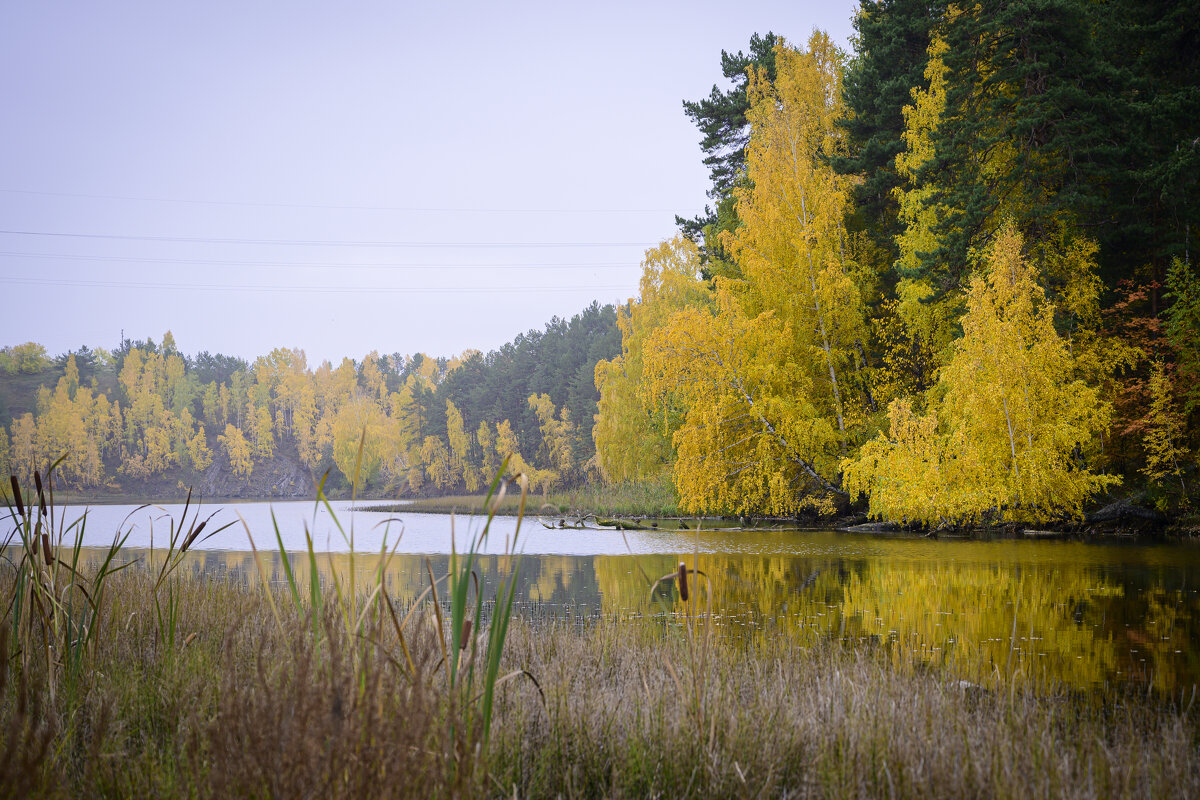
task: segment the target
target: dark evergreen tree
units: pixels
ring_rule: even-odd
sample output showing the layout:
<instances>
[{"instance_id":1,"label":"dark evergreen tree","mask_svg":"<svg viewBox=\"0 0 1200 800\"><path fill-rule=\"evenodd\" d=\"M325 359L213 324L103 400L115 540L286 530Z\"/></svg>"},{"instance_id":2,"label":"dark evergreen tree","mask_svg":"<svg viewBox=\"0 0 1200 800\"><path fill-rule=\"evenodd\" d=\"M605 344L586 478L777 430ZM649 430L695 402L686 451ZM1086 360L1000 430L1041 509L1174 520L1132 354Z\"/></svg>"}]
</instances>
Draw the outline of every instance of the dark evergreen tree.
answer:
<instances>
[{"instance_id":1,"label":"dark evergreen tree","mask_svg":"<svg viewBox=\"0 0 1200 800\"><path fill-rule=\"evenodd\" d=\"M1108 67L1108 98L1113 107L1113 126L1105 137L1114 143L1113 169L1101 215L1097 215L1097 236L1104 245L1101 258L1111 282L1128 276L1134 268L1151 264L1153 279L1162 282L1167 265L1176 257L1191 261L1195 232L1200 229L1200 17L1194 2L1183 0L1119 0L1094 6L1094 31Z\"/></svg>"},{"instance_id":2,"label":"dark evergreen tree","mask_svg":"<svg viewBox=\"0 0 1200 800\"><path fill-rule=\"evenodd\" d=\"M745 149L750 133L746 116L749 109L748 88L748 69L752 65L765 69L770 79L775 77L774 48L780 38L769 31L765 36L752 35L748 54L742 51L732 54L723 50L721 54L722 75L734 85L725 91L715 84L708 97L697 101L683 101L684 113L693 120L702 135L700 146L705 155L704 164L709 167L712 185L707 194L715 203L715 207L706 205L704 214L688 219L677 216L676 222L682 232L692 240L703 244L702 257L706 260L720 256L716 240L716 230L736 227L736 219L732 199L732 190L744 173Z\"/></svg>"},{"instance_id":3,"label":"dark evergreen tree","mask_svg":"<svg viewBox=\"0 0 1200 800\"><path fill-rule=\"evenodd\" d=\"M980 250L1010 215L1015 218L1027 242L1034 247L1066 226L1089 226L1103 206L1119 143L1124 137L1115 118L1111 87L1112 70L1094 43L1092 5L1082 0L985 0L949 17L940 30L948 46L944 59L947 70L946 107L940 123L932 134L934 156L918 170L917 182L935 189L927 201L944 209L937 230L939 246L920 255L918 271L937 292L963 286L971 249Z\"/></svg>"},{"instance_id":4,"label":"dark evergreen tree","mask_svg":"<svg viewBox=\"0 0 1200 800\"><path fill-rule=\"evenodd\" d=\"M913 87L925 88L924 74L932 32L944 17L947 4L944 0L864 0L854 21L856 33L855 52L844 79L843 89L848 115L843 124L848 134L849 155L835 160L834 168L845 174L860 174L863 180L855 189L857 220L891 261L895 259L894 237L899 233L896 201L892 192L900 183L895 164L896 157L903 149L904 107L912 102Z\"/></svg>"},{"instance_id":5,"label":"dark evergreen tree","mask_svg":"<svg viewBox=\"0 0 1200 800\"><path fill-rule=\"evenodd\" d=\"M492 425L508 419L520 441L522 452L533 454L540 446L541 434L539 423L527 400L531 394L548 394L557 409L566 407L577 429L576 456L585 461L594 451L591 432L599 396L592 380L597 360L611 358L620 353L621 342L614 306L594 303L568 321L555 317L541 330L527 331L491 353L472 355L438 385L436 406L441 409L440 431L444 432L445 400L452 400L463 416L465 428L474 431L482 420Z\"/></svg>"}]
</instances>

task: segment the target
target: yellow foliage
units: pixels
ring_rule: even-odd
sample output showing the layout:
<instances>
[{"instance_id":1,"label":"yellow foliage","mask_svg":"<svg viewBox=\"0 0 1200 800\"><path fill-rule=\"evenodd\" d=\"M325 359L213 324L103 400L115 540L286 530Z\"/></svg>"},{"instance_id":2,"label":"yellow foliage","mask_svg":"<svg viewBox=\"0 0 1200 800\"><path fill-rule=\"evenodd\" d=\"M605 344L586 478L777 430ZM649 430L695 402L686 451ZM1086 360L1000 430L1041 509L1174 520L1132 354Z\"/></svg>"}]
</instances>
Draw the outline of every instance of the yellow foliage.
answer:
<instances>
[{"instance_id":1,"label":"yellow foliage","mask_svg":"<svg viewBox=\"0 0 1200 800\"><path fill-rule=\"evenodd\" d=\"M446 405L447 429L447 436L450 448L453 469L456 475L461 475L467 492L476 492L480 487L481 480L479 471L471 465L472 436L465 428L464 421L461 413L452 401L447 400Z\"/></svg>"},{"instance_id":2,"label":"yellow foliage","mask_svg":"<svg viewBox=\"0 0 1200 800\"><path fill-rule=\"evenodd\" d=\"M489 486L497 471L498 465L495 435L486 421L481 421L476 433L476 438L481 450L481 459L479 475L480 485Z\"/></svg>"},{"instance_id":3,"label":"yellow foliage","mask_svg":"<svg viewBox=\"0 0 1200 800\"><path fill-rule=\"evenodd\" d=\"M188 456L193 468L199 472L205 471L212 463L213 458L211 450L208 448L204 432L201 428L188 442Z\"/></svg>"},{"instance_id":4,"label":"yellow foliage","mask_svg":"<svg viewBox=\"0 0 1200 800\"><path fill-rule=\"evenodd\" d=\"M863 267L852 262L844 223L853 179L833 172L829 160L845 151L840 53L826 35L817 31L810 39L806 53L780 44L776 49L776 80L771 83L762 72L751 72L747 182L735 192L741 228L721 234L724 247L741 268L742 280L716 278L716 307L689 307L675 313L645 339L642 396L660 410L677 401L686 415L672 439L678 455L674 471L682 507L692 511L721 510L790 514L809 504L829 510L839 461L867 423L872 402L862 357L868 337L863 298Z\"/></svg>"},{"instance_id":5,"label":"yellow foliage","mask_svg":"<svg viewBox=\"0 0 1200 800\"><path fill-rule=\"evenodd\" d=\"M643 376L643 350L646 339L653 331L667 323L673 313L692 307L706 307L712 303L707 287L699 278L700 268L698 249L694 243L680 235L645 252L638 300L618 310L618 325L622 335L622 354L610 360L598 360L594 373L595 384L600 396L592 434L601 471L608 481L645 480L662 473L670 463L670 437L678 423L678 415L668 402L660 404L658 413L644 401L639 389Z\"/></svg>"},{"instance_id":6,"label":"yellow foliage","mask_svg":"<svg viewBox=\"0 0 1200 800\"><path fill-rule=\"evenodd\" d=\"M32 413L28 412L12 421L11 431L10 468L25 483L31 480L33 472L41 466L39 454L37 448L37 426Z\"/></svg>"},{"instance_id":7,"label":"yellow foliage","mask_svg":"<svg viewBox=\"0 0 1200 800\"><path fill-rule=\"evenodd\" d=\"M1035 273L1022 254L1022 237L1009 225L998 236L985 274L974 279L968 293L962 335L940 377L941 403L934 413L918 418L907 401L895 401L889 409L891 432L865 445L857 459L843 461L846 488L853 494L868 493L872 515L930 523L942 521L976 521L990 511L1007 518L1041 521L1066 514L1081 516L1084 500L1120 479L1091 472L1077 455L1109 424L1110 409L1095 389L1073 378L1073 364L1067 345L1053 327L1054 309L1035 280Z\"/></svg>"},{"instance_id":8,"label":"yellow foliage","mask_svg":"<svg viewBox=\"0 0 1200 800\"><path fill-rule=\"evenodd\" d=\"M453 484L457 479L457 474L453 468L450 453L442 439L436 436L426 436L421 448L421 461L425 466L426 474L438 489L444 489Z\"/></svg>"},{"instance_id":9,"label":"yellow foliage","mask_svg":"<svg viewBox=\"0 0 1200 800\"><path fill-rule=\"evenodd\" d=\"M392 450L392 429L381 407L370 399L362 396L354 396L339 409L331 424L333 461L348 482L354 482L358 465L357 477L360 486L375 480L386 454ZM362 446L361 463L359 459L360 442Z\"/></svg>"},{"instance_id":10,"label":"yellow foliage","mask_svg":"<svg viewBox=\"0 0 1200 800\"><path fill-rule=\"evenodd\" d=\"M1167 480L1178 480L1184 502L1187 498L1187 489L1183 477L1183 466L1190 454L1183 442L1186 427L1184 415L1177 406L1163 362L1155 362L1150 378L1150 398L1149 421L1143 438L1146 460L1141 472L1152 481L1160 484Z\"/></svg>"},{"instance_id":11,"label":"yellow foliage","mask_svg":"<svg viewBox=\"0 0 1200 800\"><path fill-rule=\"evenodd\" d=\"M508 419L496 425L495 451L501 462L508 459L508 475L515 475L523 473L529 476L532 470L519 452L519 441Z\"/></svg>"},{"instance_id":12,"label":"yellow foliage","mask_svg":"<svg viewBox=\"0 0 1200 800\"><path fill-rule=\"evenodd\" d=\"M218 442L224 448L233 474L238 477L249 477L253 470L253 458L250 444L245 438L240 430L231 424L227 424L224 434L218 436Z\"/></svg>"},{"instance_id":13,"label":"yellow foliage","mask_svg":"<svg viewBox=\"0 0 1200 800\"><path fill-rule=\"evenodd\" d=\"M0 425L0 475L9 475L16 474L16 470L12 467L11 458L10 440L8 431Z\"/></svg>"},{"instance_id":14,"label":"yellow foliage","mask_svg":"<svg viewBox=\"0 0 1200 800\"><path fill-rule=\"evenodd\" d=\"M788 335L770 312L749 320L726 290L718 290L719 310L715 315L696 310L680 312L646 343L644 390L650 398L677 397L687 410L684 421L673 437L677 453L675 473L681 508L696 513L711 510L789 514L798 510L803 502L800 489L814 478L823 492L832 488L816 471L837 441L837 432L830 419L811 402L811 377L777 343Z\"/></svg>"},{"instance_id":15,"label":"yellow foliage","mask_svg":"<svg viewBox=\"0 0 1200 800\"><path fill-rule=\"evenodd\" d=\"M258 459L267 459L272 457L274 453L274 444L272 420L268 409L264 406L255 407L251 405L248 410L250 440L252 442L254 457Z\"/></svg>"},{"instance_id":16,"label":"yellow foliage","mask_svg":"<svg viewBox=\"0 0 1200 800\"><path fill-rule=\"evenodd\" d=\"M528 402L538 418L546 455L551 465L543 479L548 487L570 475L574 469L574 457L573 450L576 434L574 425L570 419L569 410L564 406L556 417L553 402L548 394L530 395Z\"/></svg>"}]
</instances>

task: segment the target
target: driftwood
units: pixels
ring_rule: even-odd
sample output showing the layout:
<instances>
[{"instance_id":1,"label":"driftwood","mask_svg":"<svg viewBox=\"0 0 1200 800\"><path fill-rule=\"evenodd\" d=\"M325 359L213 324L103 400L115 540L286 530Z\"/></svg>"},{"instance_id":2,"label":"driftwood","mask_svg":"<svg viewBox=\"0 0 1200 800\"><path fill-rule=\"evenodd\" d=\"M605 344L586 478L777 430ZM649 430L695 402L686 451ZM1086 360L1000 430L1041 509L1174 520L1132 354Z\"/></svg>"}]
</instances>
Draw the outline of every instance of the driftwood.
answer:
<instances>
[{"instance_id":1,"label":"driftwood","mask_svg":"<svg viewBox=\"0 0 1200 800\"><path fill-rule=\"evenodd\" d=\"M839 529L847 532L866 533L900 532L904 530L899 524L892 522L869 522L840 528Z\"/></svg>"},{"instance_id":2,"label":"driftwood","mask_svg":"<svg viewBox=\"0 0 1200 800\"><path fill-rule=\"evenodd\" d=\"M1025 529L1021 532L1025 537L1050 539L1065 538L1070 534L1064 531Z\"/></svg>"}]
</instances>

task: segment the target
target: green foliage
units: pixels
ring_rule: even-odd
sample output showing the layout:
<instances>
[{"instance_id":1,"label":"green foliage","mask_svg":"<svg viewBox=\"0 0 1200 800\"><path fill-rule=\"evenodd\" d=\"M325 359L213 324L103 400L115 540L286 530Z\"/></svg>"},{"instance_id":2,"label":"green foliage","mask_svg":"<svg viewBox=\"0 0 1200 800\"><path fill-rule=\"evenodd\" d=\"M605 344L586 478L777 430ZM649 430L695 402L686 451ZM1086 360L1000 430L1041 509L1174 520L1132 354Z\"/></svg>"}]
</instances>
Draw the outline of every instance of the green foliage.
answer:
<instances>
[{"instance_id":1,"label":"green foliage","mask_svg":"<svg viewBox=\"0 0 1200 800\"><path fill-rule=\"evenodd\" d=\"M9 374L20 373L34 374L48 369L51 365L43 346L32 342L0 348L0 369Z\"/></svg>"},{"instance_id":2,"label":"green foliage","mask_svg":"<svg viewBox=\"0 0 1200 800\"><path fill-rule=\"evenodd\" d=\"M890 254L894 252L893 240L900 232L894 191L903 182L895 166L896 157L906 148L903 136L905 121L902 111L911 101L911 91L928 86L924 76L932 33L944 14L947 3L924 0L878 0L863 3L853 20L857 37L854 56L848 64L843 86L843 93L848 113L840 122L848 134L846 155L834 157L832 164L841 173L862 175L862 181L854 189L856 212L878 247Z\"/></svg>"},{"instance_id":3,"label":"green foliage","mask_svg":"<svg viewBox=\"0 0 1200 800\"><path fill-rule=\"evenodd\" d=\"M1185 412L1191 415L1200 410L1200 279L1188 264L1175 258L1167 274L1167 286L1170 303L1165 313L1165 332L1175 354L1178 374L1177 387L1185 401Z\"/></svg>"},{"instance_id":4,"label":"green foliage","mask_svg":"<svg viewBox=\"0 0 1200 800\"><path fill-rule=\"evenodd\" d=\"M769 32L764 36L752 34L748 54L740 50L735 54L721 50L721 67L724 78L733 83L733 89L723 90L714 84L708 97L697 101L683 101L684 112L697 127L702 135L700 146L705 155L704 164L709 168L712 186L707 194L719 205L717 212L707 207L705 213L691 220L675 217L682 233L694 242L705 240L708 248L717 243L708 228L724 228L719 222L722 207L728 209L733 188L743 180L745 165L745 147L749 140L749 124L747 116L750 106L748 91L750 69L763 69L768 80L774 80L775 49L780 38Z\"/></svg>"}]
</instances>

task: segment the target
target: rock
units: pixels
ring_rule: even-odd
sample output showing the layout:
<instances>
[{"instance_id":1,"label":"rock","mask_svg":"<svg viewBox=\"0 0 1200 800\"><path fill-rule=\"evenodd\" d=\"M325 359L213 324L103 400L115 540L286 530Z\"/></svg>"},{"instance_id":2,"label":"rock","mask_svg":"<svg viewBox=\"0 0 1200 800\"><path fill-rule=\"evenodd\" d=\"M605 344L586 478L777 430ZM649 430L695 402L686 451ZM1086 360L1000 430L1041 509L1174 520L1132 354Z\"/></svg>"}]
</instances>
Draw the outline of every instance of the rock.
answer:
<instances>
[{"instance_id":1,"label":"rock","mask_svg":"<svg viewBox=\"0 0 1200 800\"><path fill-rule=\"evenodd\" d=\"M1085 521L1089 524L1096 524L1112 522L1123 523L1134 521L1148 522L1157 525L1166 525L1167 517L1161 512L1134 504L1131 500L1125 498L1110 504L1088 515Z\"/></svg>"}]
</instances>

